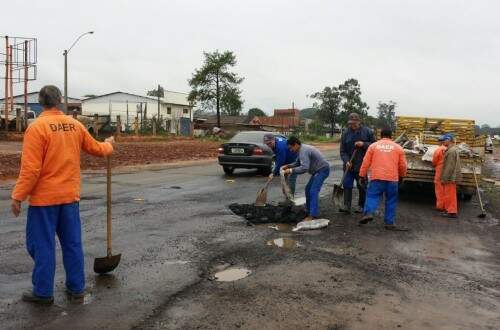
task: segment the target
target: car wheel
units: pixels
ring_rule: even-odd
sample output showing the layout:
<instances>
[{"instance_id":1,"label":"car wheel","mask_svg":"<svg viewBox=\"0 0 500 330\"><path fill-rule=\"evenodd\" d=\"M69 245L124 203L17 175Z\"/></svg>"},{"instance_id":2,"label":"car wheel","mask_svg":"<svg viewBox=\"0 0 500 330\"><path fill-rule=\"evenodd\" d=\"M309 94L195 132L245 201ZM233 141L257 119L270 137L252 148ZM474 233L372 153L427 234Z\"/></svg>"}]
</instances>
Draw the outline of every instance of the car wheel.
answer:
<instances>
[{"instance_id":1,"label":"car wheel","mask_svg":"<svg viewBox=\"0 0 500 330\"><path fill-rule=\"evenodd\" d=\"M230 175L234 173L234 168L226 166L223 166L223 171L224 169L225 174Z\"/></svg>"}]
</instances>

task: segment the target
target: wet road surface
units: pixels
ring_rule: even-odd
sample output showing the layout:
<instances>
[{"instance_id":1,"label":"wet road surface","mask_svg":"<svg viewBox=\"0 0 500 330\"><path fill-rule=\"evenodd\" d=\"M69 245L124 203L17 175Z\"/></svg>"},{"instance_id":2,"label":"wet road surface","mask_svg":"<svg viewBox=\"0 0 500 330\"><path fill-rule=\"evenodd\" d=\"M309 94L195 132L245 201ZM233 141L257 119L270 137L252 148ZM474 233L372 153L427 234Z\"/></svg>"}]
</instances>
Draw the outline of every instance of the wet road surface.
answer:
<instances>
[{"instance_id":1,"label":"wet road surface","mask_svg":"<svg viewBox=\"0 0 500 330\"><path fill-rule=\"evenodd\" d=\"M69 301L64 292L64 274L59 248L54 307L32 306L19 301L21 291L30 288L31 261L24 248L24 217L14 219L8 211L10 186L0 186L0 323L3 328L40 327L50 329L84 328L137 329L211 328L286 329L399 328L497 328L500 323L500 259L500 233L497 219L491 215L480 221L476 218L477 208L474 202L462 203L460 219L454 222L440 218L432 210L432 201L424 187L402 194L397 221L412 229L406 233L385 232L380 222L359 228L356 217L336 214L324 197L321 212L333 222L326 230L292 233L290 226L261 225L250 227L226 208L229 203L251 203L266 179L250 171L242 171L228 179L216 164L114 175L113 182L114 253L122 253L122 262L112 275L103 277L92 274L93 258L105 256L105 176L91 176L84 179L81 207L88 292L83 304ZM218 282L215 274L234 269L248 270L248 276L234 282ZM331 192L333 183L340 179L340 163L335 152L328 152L334 170L323 193ZM277 179L269 191L268 200L280 200L280 187ZM307 176L300 176L298 190L302 192Z\"/></svg>"}]
</instances>

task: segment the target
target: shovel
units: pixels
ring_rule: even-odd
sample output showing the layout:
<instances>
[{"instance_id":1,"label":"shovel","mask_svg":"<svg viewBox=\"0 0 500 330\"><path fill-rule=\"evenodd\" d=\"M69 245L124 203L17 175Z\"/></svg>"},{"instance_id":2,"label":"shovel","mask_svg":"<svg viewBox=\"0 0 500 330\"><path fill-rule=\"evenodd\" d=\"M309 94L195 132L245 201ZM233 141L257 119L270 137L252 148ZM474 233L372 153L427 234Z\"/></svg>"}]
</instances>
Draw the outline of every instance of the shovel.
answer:
<instances>
[{"instance_id":1,"label":"shovel","mask_svg":"<svg viewBox=\"0 0 500 330\"><path fill-rule=\"evenodd\" d=\"M107 256L100 258L95 258L94 263L94 272L100 274L104 274L113 271L117 267L119 263L121 258L121 254L116 255L112 255L112 218L111 195L111 159L108 155L107 160Z\"/></svg>"},{"instance_id":2,"label":"shovel","mask_svg":"<svg viewBox=\"0 0 500 330\"><path fill-rule=\"evenodd\" d=\"M478 216L478 218L484 218L486 217L486 213L483 204L479 187L475 171L475 167L473 167L472 172L473 170L473 174L475 181L475 183L477 191L478 199L480 204L481 210L481 212Z\"/></svg>"},{"instance_id":3,"label":"shovel","mask_svg":"<svg viewBox=\"0 0 500 330\"><path fill-rule=\"evenodd\" d=\"M339 207L343 205L343 198L344 192L343 183L348 171L350 171L350 168L346 167L346 168L343 174L340 184L334 184L334 186L332 198L335 206ZM355 149L350 159L350 160L351 165L353 161L357 151L357 149Z\"/></svg>"},{"instance_id":4,"label":"shovel","mask_svg":"<svg viewBox=\"0 0 500 330\"><path fill-rule=\"evenodd\" d=\"M268 179L264 186L258 191L255 203L255 206L265 206L267 201L267 189L269 184L272 180L273 179Z\"/></svg>"}]
</instances>

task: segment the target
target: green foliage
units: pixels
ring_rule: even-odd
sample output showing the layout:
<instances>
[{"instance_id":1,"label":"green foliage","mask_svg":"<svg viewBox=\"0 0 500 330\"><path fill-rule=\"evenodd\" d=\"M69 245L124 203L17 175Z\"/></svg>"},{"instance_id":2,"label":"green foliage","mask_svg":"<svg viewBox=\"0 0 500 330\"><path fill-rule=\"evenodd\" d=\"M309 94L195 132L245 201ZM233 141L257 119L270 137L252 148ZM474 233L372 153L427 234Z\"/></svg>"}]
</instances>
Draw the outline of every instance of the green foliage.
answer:
<instances>
[{"instance_id":1,"label":"green foliage","mask_svg":"<svg viewBox=\"0 0 500 330\"><path fill-rule=\"evenodd\" d=\"M390 102L379 102L377 108L378 112L378 116L377 118L378 122L377 127L381 128L385 126L390 127L393 131L395 130L396 122L396 113L395 111L397 107L397 103L393 101L388 101Z\"/></svg>"},{"instance_id":2,"label":"green foliage","mask_svg":"<svg viewBox=\"0 0 500 330\"><path fill-rule=\"evenodd\" d=\"M332 137L335 132L336 125L338 120L338 115L340 111L340 107L342 102L341 94L339 88L335 87L328 87L328 86L323 89L324 90L319 92L313 93L310 97L317 100L314 104L314 108L317 108L317 115L319 120L328 124L331 132Z\"/></svg>"},{"instance_id":3,"label":"green foliage","mask_svg":"<svg viewBox=\"0 0 500 330\"><path fill-rule=\"evenodd\" d=\"M300 117L303 119L317 119L317 115L318 109L313 107L311 108L302 109L300 112Z\"/></svg>"},{"instance_id":4,"label":"green foliage","mask_svg":"<svg viewBox=\"0 0 500 330\"><path fill-rule=\"evenodd\" d=\"M358 80L352 78L347 80L337 88L339 89L342 100L341 103L341 111L339 115L340 122L346 127L347 122L347 118L350 113L358 113L363 121L368 114L369 107L366 103L362 101L361 96L361 88Z\"/></svg>"},{"instance_id":5,"label":"green foliage","mask_svg":"<svg viewBox=\"0 0 500 330\"><path fill-rule=\"evenodd\" d=\"M161 86L159 84L157 89L155 89L147 91L147 96L158 97L164 97L164 88Z\"/></svg>"},{"instance_id":6,"label":"green foliage","mask_svg":"<svg viewBox=\"0 0 500 330\"><path fill-rule=\"evenodd\" d=\"M258 108L252 108L248 110L247 116L250 120L251 119L254 117L258 116L259 117L266 117L267 115L264 111Z\"/></svg>"},{"instance_id":7,"label":"green foliage","mask_svg":"<svg viewBox=\"0 0 500 330\"><path fill-rule=\"evenodd\" d=\"M221 52L215 51L213 52L204 52L204 62L201 68L195 70L191 78L188 82L191 88L188 98L190 102L198 102L201 108L209 110L216 110L219 125L220 127L220 116L221 112L234 115L238 115L241 111L241 107L243 103L239 86L243 80L235 73L229 70L236 65L236 56L230 51Z\"/></svg>"}]
</instances>

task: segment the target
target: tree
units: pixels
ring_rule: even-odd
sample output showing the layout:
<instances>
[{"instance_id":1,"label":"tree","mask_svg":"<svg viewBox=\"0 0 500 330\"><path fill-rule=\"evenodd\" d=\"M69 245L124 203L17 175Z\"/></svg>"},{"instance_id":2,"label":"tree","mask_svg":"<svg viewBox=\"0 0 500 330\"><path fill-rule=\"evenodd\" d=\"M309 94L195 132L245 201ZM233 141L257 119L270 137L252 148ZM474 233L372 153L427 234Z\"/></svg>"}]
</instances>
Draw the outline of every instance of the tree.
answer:
<instances>
[{"instance_id":1,"label":"tree","mask_svg":"<svg viewBox=\"0 0 500 330\"><path fill-rule=\"evenodd\" d=\"M378 126L383 127L381 126L386 126L391 128L394 132L395 128L395 117L396 113L395 112L397 105L397 103L393 101L390 101L386 103L384 102L379 102L377 107L378 113Z\"/></svg>"},{"instance_id":2,"label":"tree","mask_svg":"<svg viewBox=\"0 0 500 330\"><path fill-rule=\"evenodd\" d=\"M223 93L221 93L220 106L221 110L224 115L233 116L238 116L241 114L243 102L241 98L241 92L238 88L228 87L227 89L223 89Z\"/></svg>"},{"instance_id":3,"label":"tree","mask_svg":"<svg viewBox=\"0 0 500 330\"><path fill-rule=\"evenodd\" d=\"M241 92L238 86L244 80L235 73L228 70L236 65L236 56L230 51L221 52L216 51L211 53L204 52L204 62L201 68L195 70L191 78L188 82L191 88L188 99L192 102L198 101L201 107L205 109L212 109L215 107L217 115L217 124L220 128L220 118L221 108L225 108L225 112L232 113L241 111L241 106L243 102L241 99Z\"/></svg>"},{"instance_id":4,"label":"tree","mask_svg":"<svg viewBox=\"0 0 500 330\"><path fill-rule=\"evenodd\" d=\"M313 107L311 108L307 108L300 110L300 118L309 119L317 119L317 115L318 109Z\"/></svg>"},{"instance_id":5,"label":"tree","mask_svg":"<svg viewBox=\"0 0 500 330\"><path fill-rule=\"evenodd\" d=\"M247 116L250 120L251 119L257 116L258 117L266 117L267 115L264 111L258 108L252 108L248 110Z\"/></svg>"},{"instance_id":6,"label":"tree","mask_svg":"<svg viewBox=\"0 0 500 330\"><path fill-rule=\"evenodd\" d=\"M345 125L347 124L347 118L350 113L358 113L363 120L367 116L369 107L366 103L362 101L361 96L361 88L359 82L355 79L351 78L351 79L346 80L343 84L339 85L338 89L342 98L341 106L342 110L339 116L340 121Z\"/></svg>"},{"instance_id":7,"label":"tree","mask_svg":"<svg viewBox=\"0 0 500 330\"><path fill-rule=\"evenodd\" d=\"M333 135L335 132L335 128L338 121L338 116L341 108L340 108L342 101L340 89L336 87L328 87L328 86L323 89L324 90L319 92L313 93L310 97L317 100L319 102L315 102L313 106L318 109L317 114L320 120L329 124L330 128L330 133Z\"/></svg>"},{"instance_id":8,"label":"tree","mask_svg":"<svg viewBox=\"0 0 500 330\"><path fill-rule=\"evenodd\" d=\"M147 96L158 97L164 98L164 88L162 86L158 85L158 88L151 90L147 91Z\"/></svg>"}]
</instances>

